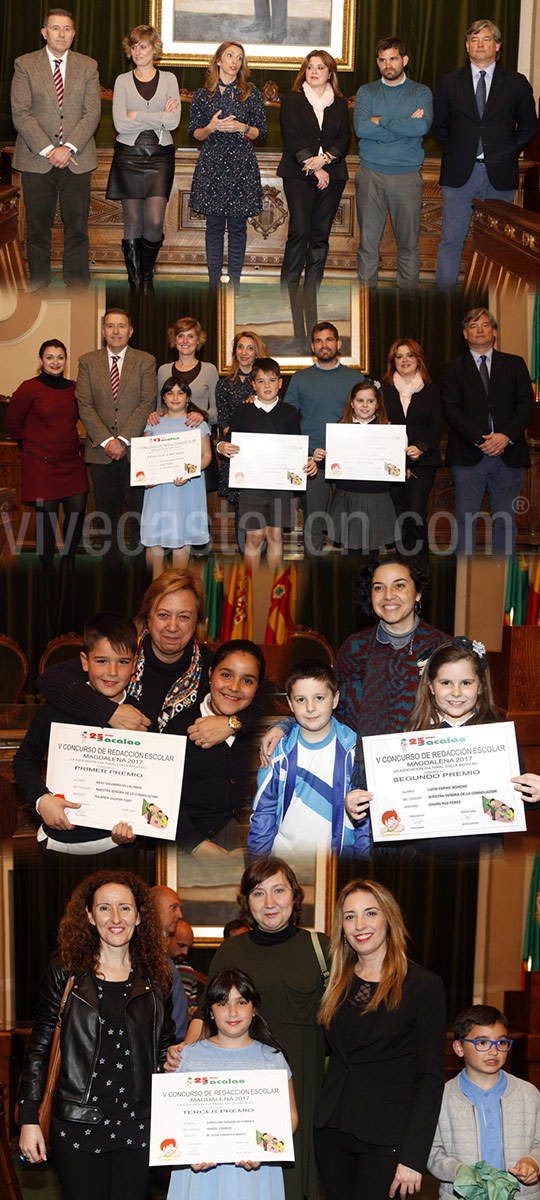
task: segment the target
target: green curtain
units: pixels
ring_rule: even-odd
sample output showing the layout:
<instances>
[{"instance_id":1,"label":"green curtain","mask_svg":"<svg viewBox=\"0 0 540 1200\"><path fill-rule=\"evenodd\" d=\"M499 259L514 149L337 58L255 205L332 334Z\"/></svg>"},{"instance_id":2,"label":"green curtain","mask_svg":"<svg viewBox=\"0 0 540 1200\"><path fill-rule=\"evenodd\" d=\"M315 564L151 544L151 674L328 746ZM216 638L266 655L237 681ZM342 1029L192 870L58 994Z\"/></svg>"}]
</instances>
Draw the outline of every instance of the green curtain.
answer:
<instances>
[{"instance_id":1,"label":"green curtain","mask_svg":"<svg viewBox=\"0 0 540 1200\"><path fill-rule=\"evenodd\" d=\"M375 46L379 37L396 34L404 40L409 52L411 77L433 88L443 73L453 70L466 60L463 42L465 30L478 16L478 5L472 0L358 0L354 71L341 73L343 95L352 96L361 84L377 77ZM124 36L133 27L148 20L149 5L143 0L119 0L115 2L75 0L70 6L77 31L74 48L99 60L102 87L112 89L115 77L127 68L121 44ZM14 133L10 120L9 91L13 58L42 46L40 30L44 15L50 6L41 0L25 0L23 20L21 5L14 0L6 0L1 28L0 64L0 143L12 144ZM519 5L513 0L491 0L489 16L501 29L503 37L503 62L509 66L516 66L519 31ZM253 82L259 87L269 78L273 78L283 92L289 90L295 77L295 71L274 70L270 67L252 72ZM180 86L193 91L205 81L203 68L183 68L176 71ZM114 138L110 116L110 104L104 100L102 121L98 133L98 144L111 145ZM267 149L279 148L279 124L276 110L269 110L269 133ZM188 108L186 104L176 144L186 145Z\"/></svg>"}]
</instances>

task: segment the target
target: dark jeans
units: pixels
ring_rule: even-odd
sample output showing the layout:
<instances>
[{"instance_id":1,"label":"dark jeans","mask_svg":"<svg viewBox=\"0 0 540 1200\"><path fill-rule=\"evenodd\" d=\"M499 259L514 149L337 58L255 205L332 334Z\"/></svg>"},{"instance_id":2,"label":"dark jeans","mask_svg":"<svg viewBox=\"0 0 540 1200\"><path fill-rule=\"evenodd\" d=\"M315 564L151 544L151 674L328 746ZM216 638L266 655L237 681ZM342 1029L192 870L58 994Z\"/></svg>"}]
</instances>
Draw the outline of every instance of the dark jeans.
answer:
<instances>
[{"instance_id":1,"label":"dark jeans","mask_svg":"<svg viewBox=\"0 0 540 1200\"><path fill-rule=\"evenodd\" d=\"M76 174L68 168L54 167L44 174L22 172L22 178L27 224L27 249L31 290L48 285L50 281L51 233L58 197L60 202L60 213L64 228L63 278L68 286L87 287L89 282L88 249L88 225L91 172Z\"/></svg>"},{"instance_id":2,"label":"dark jeans","mask_svg":"<svg viewBox=\"0 0 540 1200\"><path fill-rule=\"evenodd\" d=\"M327 1200L388 1200L389 1192L399 1160L399 1147L388 1145L373 1146L362 1142L353 1136L328 1127L314 1130L315 1154Z\"/></svg>"},{"instance_id":3,"label":"dark jeans","mask_svg":"<svg viewBox=\"0 0 540 1200\"><path fill-rule=\"evenodd\" d=\"M238 285L244 261L247 238L247 219L243 217L237 217L208 214L206 220L206 251L210 284L211 288L217 288L223 268L225 228L227 224L228 236L228 272L232 280Z\"/></svg>"},{"instance_id":4,"label":"dark jeans","mask_svg":"<svg viewBox=\"0 0 540 1200\"><path fill-rule=\"evenodd\" d=\"M104 555L110 565L119 564L122 558L122 552L120 544L123 539L120 523L124 501L129 514L129 550L133 552L140 551L140 515L143 499L143 488L130 486L130 462L125 454L120 460L111 460L110 464L91 464L91 471L94 484L97 510L100 515L99 525L104 537Z\"/></svg>"},{"instance_id":5,"label":"dark jeans","mask_svg":"<svg viewBox=\"0 0 540 1200\"><path fill-rule=\"evenodd\" d=\"M485 455L480 463L470 466L452 466L452 475L455 486L455 508L457 535L455 550L457 554L474 554L476 543L476 525L484 493L487 487L492 515L492 555L510 555L514 553L517 535L515 517L523 481L524 467L507 467L500 456L492 457Z\"/></svg>"}]
</instances>

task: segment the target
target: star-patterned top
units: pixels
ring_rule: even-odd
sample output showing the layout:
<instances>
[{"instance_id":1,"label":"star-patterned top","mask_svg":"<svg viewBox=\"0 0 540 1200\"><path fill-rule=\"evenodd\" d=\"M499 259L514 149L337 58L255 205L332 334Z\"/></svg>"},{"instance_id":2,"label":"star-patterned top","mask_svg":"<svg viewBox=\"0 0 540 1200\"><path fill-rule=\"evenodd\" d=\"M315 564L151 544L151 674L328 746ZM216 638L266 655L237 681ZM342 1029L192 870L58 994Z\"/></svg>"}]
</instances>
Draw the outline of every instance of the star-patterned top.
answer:
<instances>
[{"instance_id":1,"label":"star-patterned top","mask_svg":"<svg viewBox=\"0 0 540 1200\"><path fill-rule=\"evenodd\" d=\"M116 1149L139 1149L148 1146L149 1120L137 1118L134 1106L134 1097L129 1045L125 1017L125 1008L131 988L132 978L131 974L126 982L113 982L94 977L99 1002L101 1031L99 1052L94 1071L89 1103L98 1107L103 1114L103 1120L90 1126L76 1122L53 1119L58 1134L72 1149L98 1154Z\"/></svg>"}]
</instances>

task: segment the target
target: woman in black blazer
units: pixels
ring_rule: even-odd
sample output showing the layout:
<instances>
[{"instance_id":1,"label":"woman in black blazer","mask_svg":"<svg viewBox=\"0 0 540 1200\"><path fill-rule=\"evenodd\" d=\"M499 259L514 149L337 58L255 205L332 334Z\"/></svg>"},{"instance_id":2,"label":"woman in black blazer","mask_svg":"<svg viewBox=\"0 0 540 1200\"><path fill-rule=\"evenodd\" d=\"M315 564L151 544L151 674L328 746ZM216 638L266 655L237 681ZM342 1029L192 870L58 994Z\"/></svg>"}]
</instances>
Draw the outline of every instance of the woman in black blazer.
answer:
<instances>
[{"instance_id":1,"label":"woman in black blazer","mask_svg":"<svg viewBox=\"0 0 540 1200\"><path fill-rule=\"evenodd\" d=\"M390 493L398 518L403 514L411 514L403 519L401 537L403 549L428 551L428 536L426 520L429 496L434 483L437 467L442 465L439 445L442 433L442 411L438 386L431 381L422 347L410 337L393 342L388 354L386 371L382 383L382 390L388 418L391 424L407 425L407 482L391 485Z\"/></svg>"},{"instance_id":2,"label":"woman in black blazer","mask_svg":"<svg viewBox=\"0 0 540 1200\"><path fill-rule=\"evenodd\" d=\"M446 1015L442 979L407 959L405 951L406 931L400 909L389 889L371 880L356 879L347 884L339 895L334 915L331 946L332 965L328 986L319 1011L319 1021L324 1025L331 1051L328 1070L315 1112L315 1151L327 1200L386 1200L419 1191L437 1122L444 1086Z\"/></svg>"},{"instance_id":3,"label":"woman in black blazer","mask_svg":"<svg viewBox=\"0 0 540 1200\"><path fill-rule=\"evenodd\" d=\"M317 291L322 279L329 247L329 235L348 176L345 159L350 145L350 127L347 102L339 91L336 62L325 50L313 50L304 60L292 91L282 97L280 114L283 146L283 154L277 173L281 177L289 209L289 228L281 274L282 285L288 289L294 328L294 341L299 352L305 352L307 326L307 347L309 351L311 330L317 321ZM299 293L299 286L305 264L303 298Z\"/></svg>"}]
</instances>

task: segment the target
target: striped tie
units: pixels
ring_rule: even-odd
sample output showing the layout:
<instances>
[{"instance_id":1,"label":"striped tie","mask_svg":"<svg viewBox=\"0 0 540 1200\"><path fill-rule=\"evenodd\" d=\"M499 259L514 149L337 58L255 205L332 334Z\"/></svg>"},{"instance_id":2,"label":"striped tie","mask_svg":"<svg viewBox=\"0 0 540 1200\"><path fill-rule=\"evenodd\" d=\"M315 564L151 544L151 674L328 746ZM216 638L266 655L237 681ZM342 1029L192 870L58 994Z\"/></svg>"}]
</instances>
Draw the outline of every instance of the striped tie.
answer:
<instances>
[{"instance_id":1,"label":"striped tie","mask_svg":"<svg viewBox=\"0 0 540 1200\"><path fill-rule=\"evenodd\" d=\"M116 405L119 387L119 373L118 366L119 356L112 356L111 363L111 369L110 373L111 377L111 383L113 398Z\"/></svg>"},{"instance_id":2,"label":"striped tie","mask_svg":"<svg viewBox=\"0 0 540 1200\"><path fill-rule=\"evenodd\" d=\"M55 59L54 62L54 81L60 112L60 120L59 143L62 144L63 138L63 106L64 88L61 70L61 60Z\"/></svg>"}]
</instances>

